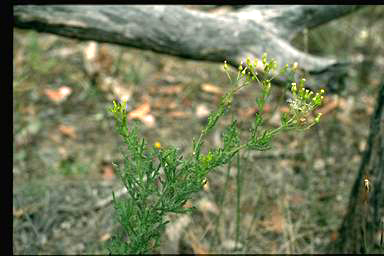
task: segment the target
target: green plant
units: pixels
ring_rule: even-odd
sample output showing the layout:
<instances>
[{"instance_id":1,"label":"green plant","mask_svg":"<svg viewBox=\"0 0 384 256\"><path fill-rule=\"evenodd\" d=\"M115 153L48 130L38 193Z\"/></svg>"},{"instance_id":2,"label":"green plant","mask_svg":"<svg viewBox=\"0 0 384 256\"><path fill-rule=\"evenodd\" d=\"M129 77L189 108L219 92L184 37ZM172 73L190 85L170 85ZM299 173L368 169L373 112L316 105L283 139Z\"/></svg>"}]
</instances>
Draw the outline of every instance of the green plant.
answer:
<instances>
[{"instance_id":1,"label":"green plant","mask_svg":"<svg viewBox=\"0 0 384 256\"><path fill-rule=\"evenodd\" d=\"M127 196L122 198L116 198L113 193L115 207L119 221L123 229L121 233L114 236L109 245L110 252L119 254L134 253L147 253L153 251L159 244L160 237L167 223L164 218L167 213L185 213L194 209L185 207L186 201L191 198L194 193L200 191L203 186L208 173L217 167L230 163L234 156L242 150L266 150L270 148L273 137L285 130L302 130L307 129L319 121L321 113L311 120L311 112L321 105L323 99L324 89L315 94L311 91L304 88L305 78L301 79L298 86L294 81L291 85L292 97L289 101L289 112L282 115L280 127L272 129L262 128L264 121L263 115L264 107L270 93L272 79L279 75L294 75L297 68L297 62L291 68L287 64L277 72L278 66L274 59L267 60L267 54L263 54L262 60L263 68L262 76L259 75L256 69L258 62L256 58L252 64L249 58L239 66L236 81L230 76L228 64L224 62L224 69L232 85L230 89L222 98L217 110L211 113L208 118L208 122L197 139L193 139L192 146L193 153L189 156L183 156L179 150L173 147L163 148L159 143L149 148L144 139L138 137L138 128L135 124L129 129L127 125L127 118L126 103L115 101L109 110L114 116L117 130L124 140L127 152L123 152L124 158L124 165L117 165L118 174L127 190ZM224 130L222 138L223 142L222 147L209 149L207 153L202 153L202 147L206 137L213 129L221 117L230 111L234 96L241 88L251 85L254 81L261 88L261 94L256 100L258 110L246 141L241 141L236 118L232 118L232 123ZM238 157L236 166L240 167L240 158ZM238 192L238 201L241 196ZM240 185L240 176L238 182Z\"/></svg>"}]
</instances>

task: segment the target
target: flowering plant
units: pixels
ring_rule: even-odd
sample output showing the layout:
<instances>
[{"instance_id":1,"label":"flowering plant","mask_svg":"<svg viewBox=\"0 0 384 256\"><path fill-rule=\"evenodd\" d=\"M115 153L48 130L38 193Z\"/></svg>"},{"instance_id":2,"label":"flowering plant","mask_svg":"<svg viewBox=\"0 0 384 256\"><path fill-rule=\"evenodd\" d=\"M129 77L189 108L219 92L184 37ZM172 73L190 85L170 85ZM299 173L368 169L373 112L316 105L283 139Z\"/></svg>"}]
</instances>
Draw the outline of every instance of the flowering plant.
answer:
<instances>
[{"instance_id":1,"label":"flowering plant","mask_svg":"<svg viewBox=\"0 0 384 256\"><path fill-rule=\"evenodd\" d=\"M323 89L316 93L304 88L305 79L301 78L298 89L296 83L292 81L291 88L292 97L289 101L289 112L282 115L280 127L272 129L262 129L264 121L263 116L264 106L270 94L271 82L276 75L278 65L274 59L267 60L267 54L263 54L261 62L264 65L260 76L257 70L258 61L256 58L252 63L249 57L238 68L237 77L234 81L230 75L228 63L224 61L224 69L232 85L228 92L222 97L217 110L209 115L207 124L202 130L199 137L193 140L192 147L193 154L189 156L183 156L178 149L173 147L163 148L160 143L148 147L144 139L138 137L138 127L134 125L129 128L127 122L127 111L124 102L113 101L113 106L109 110L114 116L117 130L127 147L127 152L124 152L124 165L117 165L118 174L128 193L124 198L116 198L113 193L116 212L123 229L121 233L115 235L111 241L109 249L111 253L125 254L130 253L146 253L152 251L159 245L160 237L167 223L164 218L167 213L185 213L194 209L186 206L187 200L191 198L194 193L200 191L206 182L207 174L217 167L230 163L234 156L244 149L249 150L265 150L270 148L272 138L282 131L295 129L300 130L306 129L319 122L321 114L317 115L314 119L310 118L311 112L319 107L323 100L325 91ZM222 147L209 149L207 153L202 153L201 149L206 137L215 126L220 118L231 110L234 95L242 88L255 83L261 91L261 96L255 100L259 110L256 114L247 140L241 142L237 125L237 120L233 120L222 135ZM286 64L277 74L282 75L288 72L294 73L297 69L297 62L290 68Z\"/></svg>"}]
</instances>

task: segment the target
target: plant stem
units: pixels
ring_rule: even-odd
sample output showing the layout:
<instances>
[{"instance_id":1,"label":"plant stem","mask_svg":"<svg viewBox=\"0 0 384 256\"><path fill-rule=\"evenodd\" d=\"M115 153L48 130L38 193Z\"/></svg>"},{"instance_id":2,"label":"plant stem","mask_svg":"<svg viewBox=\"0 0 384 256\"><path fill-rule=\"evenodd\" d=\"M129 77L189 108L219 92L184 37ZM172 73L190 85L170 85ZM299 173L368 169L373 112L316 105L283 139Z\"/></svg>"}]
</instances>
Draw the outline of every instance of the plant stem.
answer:
<instances>
[{"instance_id":1,"label":"plant stem","mask_svg":"<svg viewBox=\"0 0 384 256\"><path fill-rule=\"evenodd\" d=\"M236 235L235 250L237 250L238 242L239 244L240 228L240 208L241 190L241 184L242 186L241 178L240 159L240 153L237 153L237 175L236 177L237 181L237 185L236 212Z\"/></svg>"},{"instance_id":2,"label":"plant stem","mask_svg":"<svg viewBox=\"0 0 384 256\"><path fill-rule=\"evenodd\" d=\"M221 196L219 200L219 207L220 211L215 220L216 232L215 237L217 242L219 239L219 230L218 232L219 222L221 217L223 213L223 209L225 198L226 193L230 176L230 172L232 161L230 161L227 165L227 171L224 184L224 187L223 187Z\"/></svg>"}]
</instances>

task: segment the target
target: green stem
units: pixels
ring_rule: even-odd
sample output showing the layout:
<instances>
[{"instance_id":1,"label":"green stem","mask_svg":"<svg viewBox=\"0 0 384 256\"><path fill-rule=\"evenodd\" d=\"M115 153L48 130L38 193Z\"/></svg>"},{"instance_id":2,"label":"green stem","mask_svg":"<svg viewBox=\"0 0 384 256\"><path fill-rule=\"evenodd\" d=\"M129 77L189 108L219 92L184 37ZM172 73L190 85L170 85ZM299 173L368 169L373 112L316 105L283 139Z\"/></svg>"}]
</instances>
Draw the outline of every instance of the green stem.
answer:
<instances>
[{"instance_id":1,"label":"green stem","mask_svg":"<svg viewBox=\"0 0 384 256\"><path fill-rule=\"evenodd\" d=\"M241 191L241 187L242 183L241 178L240 159L240 153L237 153L237 177L236 175L237 182L237 186L236 213L236 235L235 250L237 250L238 242L239 244L240 230L240 207Z\"/></svg>"},{"instance_id":2,"label":"green stem","mask_svg":"<svg viewBox=\"0 0 384 256\"><path fill-rule=\"evenodd\" d=\"M219 241L219 230L218 232L219 222L221 217L223 213L223 209L225 198L226 193L230 176L230 170L232 162L230 161L227 165L227 171L225 180L224 184L224 188L222 190L222 194L219 200L219 207L220 211L215 220L215 225L216 229L215 234L216 241Z\"/></svg>"}]
</instances>

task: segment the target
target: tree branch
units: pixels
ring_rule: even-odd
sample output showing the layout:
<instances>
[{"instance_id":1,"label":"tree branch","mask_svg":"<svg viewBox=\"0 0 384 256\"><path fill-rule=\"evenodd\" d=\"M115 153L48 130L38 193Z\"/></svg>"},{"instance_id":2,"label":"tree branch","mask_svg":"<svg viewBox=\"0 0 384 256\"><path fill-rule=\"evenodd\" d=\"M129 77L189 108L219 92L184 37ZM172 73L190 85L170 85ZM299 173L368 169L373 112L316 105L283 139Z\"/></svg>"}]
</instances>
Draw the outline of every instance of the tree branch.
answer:
<instances>
[{"instance_id":1,"label":"tree branch","mask_svg":"<svg viewBox=\"0 0 384 256\"><path fill-rule=\"evenodd\" d=\"M289 41L293 39L297 34L305 28L314 28L330 21L348 14L361 8L364 6L348 5L259 5L257 6L251 6L243 8L235 14L239 17L253 20L265 28L282 38L284 38Z\"/></svg>"},{"instance_id":2,"label":"tree branch","mask_svg":"<svg viewBox=\"0 0 384 256\"><path fill-rule=\"evenodd\" d=\"M249 18L249 14L255 13L248 10L248 17L244 9L238 14L220 15L201 12L187 9L180 6L120 6L116 5L108 6L67 6L14 6L14 26L85 40L92 40L149 50L196 60L206 60L216 62L222 62L226 59L230 65L236 66L248 56L260 58L263 52L269 52L269 56L274 57L279 64L298 62L304 70L314 74L325 74L325 86L331 82L334 67L340 65L335 59L318 57L304 53L291 46L287 38L296 33L305 25L311 27L340 16L354 9L347 6L297 6L260 8L261 16Z\"/></svg>"}]
</instances>

